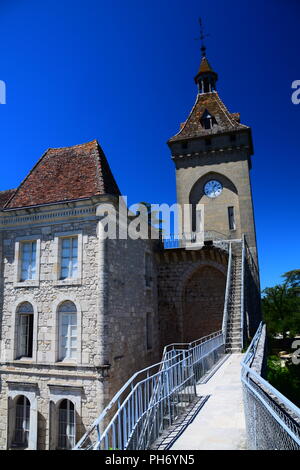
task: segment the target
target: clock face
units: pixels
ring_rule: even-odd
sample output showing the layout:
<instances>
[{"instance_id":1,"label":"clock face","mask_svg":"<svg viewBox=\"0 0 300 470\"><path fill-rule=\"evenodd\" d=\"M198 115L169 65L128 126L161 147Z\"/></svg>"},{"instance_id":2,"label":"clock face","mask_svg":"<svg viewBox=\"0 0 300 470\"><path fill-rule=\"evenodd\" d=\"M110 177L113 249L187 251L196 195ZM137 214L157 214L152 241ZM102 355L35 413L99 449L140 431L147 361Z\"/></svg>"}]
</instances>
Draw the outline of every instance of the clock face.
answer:
<instances>
[{"instance_id":1,"label":"clock face","mask_svg":"<svg viewBox=\"0 0 300 470\"><path fill-rule=\"evenodd\" d=\"M205 195L211 198L215 198L220 195L223 189L223 187L221 183L219 181L215 180L209 180L204 186L204 191Z\"/></svg>"}]
</instances>

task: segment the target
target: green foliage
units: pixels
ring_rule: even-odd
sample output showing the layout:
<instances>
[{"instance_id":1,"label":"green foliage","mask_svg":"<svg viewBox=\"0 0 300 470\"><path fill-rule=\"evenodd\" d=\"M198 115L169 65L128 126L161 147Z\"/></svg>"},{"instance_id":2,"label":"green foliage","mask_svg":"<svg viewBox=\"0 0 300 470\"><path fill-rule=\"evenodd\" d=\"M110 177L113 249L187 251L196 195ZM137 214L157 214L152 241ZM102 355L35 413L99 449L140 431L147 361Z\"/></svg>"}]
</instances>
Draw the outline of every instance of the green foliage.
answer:
<instances>
[{"instance_id":1,"label":"green foliage","mask_svg":"<svg viewBox=\"0 0 300 470\"><path fill-rule=\"evenodd\" d=\"M283 274L284 280L283 284L277 285L273 287L268 287L263 291L262 306L264 319L267 325L268 331L270 335L282 334L284 339L289 331L289 336L293 337L300 332L300 270L294 270Z\"/></svg>"},{"instance_id":2,"label":"green foliage","mask_svg":"<svg viewBox=\"0 0 300 470\"><path fill-rule=\"evenodd\" d=\"M287 361L285 366L282 368L280 360L277 356L269 356L267 364L268 369L267 376L267 380L286 397L299 407L300 405L300 365L293 364L292 361Z\"/></svg>"},{"instance_id":3,"label":"green foliage","mask_svg":"<svg viewBox=\"0 0 300 470\"><path fill-rule=\"evenodd\" d=\"M271 337L269 343L274 352L282 350L282 346L285 350L291 350L292 337L293 338L300 333L300 270L296 269L285 273L282 275L284 282L278 285L264 289L263 293L262 302L263 316L267 326L268 333ZM268 359L267 366L267 380L278 390L285 396L298 406L300 406L300 364L295 364L290 360L286 361L284 367L282 367L280 358L270 351L271 354ZM283 339L273 339L277 334L281 334Z\"/></svg>"}]
</instances>

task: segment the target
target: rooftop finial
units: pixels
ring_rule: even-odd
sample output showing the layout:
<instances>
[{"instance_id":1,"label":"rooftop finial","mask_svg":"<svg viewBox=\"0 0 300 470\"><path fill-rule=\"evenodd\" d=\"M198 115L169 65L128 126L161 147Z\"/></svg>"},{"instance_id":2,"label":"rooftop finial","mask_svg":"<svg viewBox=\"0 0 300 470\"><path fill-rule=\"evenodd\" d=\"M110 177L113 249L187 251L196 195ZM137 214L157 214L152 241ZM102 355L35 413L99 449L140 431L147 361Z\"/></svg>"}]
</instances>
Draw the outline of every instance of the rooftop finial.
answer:
<instances>
[{"instance_id":1,"label":"rooftop finial","mask_svg":"<svg viewBox=\"0 0 300 470\"><path fill-rule=\"evenodd\" d=\"M200 38L198 38L201 42L201 47L202 57L206 57L206 48L205 43L204 41L205 37L209 36L209 34L204 34L204 28L203 26L201 17L199 17L200 33Z\"/></svg>"}]
</instances>

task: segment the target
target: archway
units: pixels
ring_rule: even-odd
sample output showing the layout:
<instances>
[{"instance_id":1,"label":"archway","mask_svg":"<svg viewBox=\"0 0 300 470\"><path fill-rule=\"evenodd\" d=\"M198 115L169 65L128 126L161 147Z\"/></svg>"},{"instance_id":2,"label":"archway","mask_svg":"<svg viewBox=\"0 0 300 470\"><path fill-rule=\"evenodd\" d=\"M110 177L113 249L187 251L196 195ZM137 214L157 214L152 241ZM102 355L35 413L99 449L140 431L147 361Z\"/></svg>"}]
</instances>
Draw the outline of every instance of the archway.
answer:
<instances>
[{"instance_id":1,"label":"archway","mask_svg":"<svg viewBox=\"0 0 300 470\"><path fill-rule=\"evenodd\" d=\"M207 335L221 329L222 325L226 279L225 275L220 271L214 267L207 265L203 265L195 272L191 276L187 281L183 291L183 342L189 342Z\"/></svg>"}]
</instances>

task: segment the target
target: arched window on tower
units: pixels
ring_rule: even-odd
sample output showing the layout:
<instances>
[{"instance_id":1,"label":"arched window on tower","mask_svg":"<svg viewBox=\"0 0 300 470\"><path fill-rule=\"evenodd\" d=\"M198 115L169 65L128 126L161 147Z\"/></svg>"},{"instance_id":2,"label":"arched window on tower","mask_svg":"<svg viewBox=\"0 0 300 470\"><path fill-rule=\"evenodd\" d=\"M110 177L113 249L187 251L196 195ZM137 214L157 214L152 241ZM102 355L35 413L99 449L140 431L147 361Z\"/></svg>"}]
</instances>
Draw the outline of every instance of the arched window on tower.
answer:
<instances>
[{"instance_id":1,"label":"arched window on tower","mask_svg":"<svg viewBox=\"0 0 300 470\"><path fill-rule=\"evenodd\" d=\"M206 129L212 129L213 126L217 124L217 122L214 116L210 114L208 110L206 109L203 114L200 120L200 122L203 128Z\"/></svg>"},{"instance_id":2,"label":"arched window on tower","mask_svg":"<svg viewBox=\"0 0 300 470\"><path fill-rule=\"evenodd\" d=\"M76 428L75 423L75 411L74 404L69 400L65 399L60 402L58 413L59 411L58 436L58 449L72 449L75 444L75 432Z\"/></svg>"}]
</instances>

